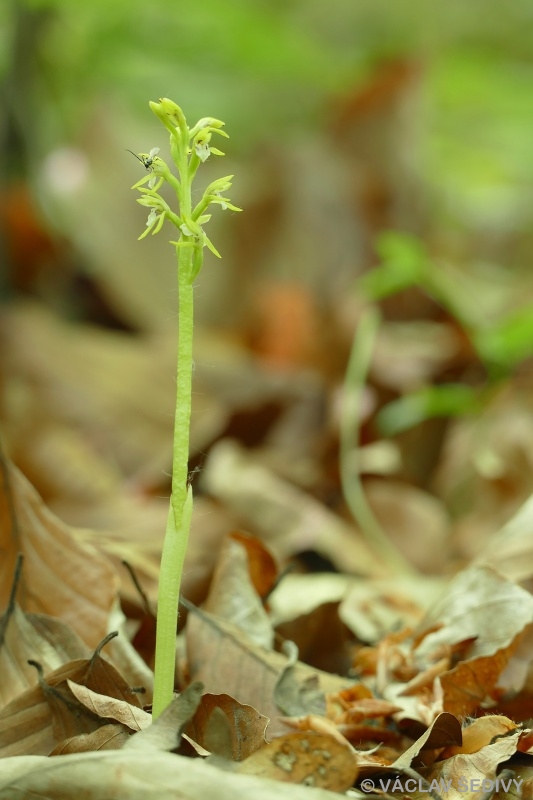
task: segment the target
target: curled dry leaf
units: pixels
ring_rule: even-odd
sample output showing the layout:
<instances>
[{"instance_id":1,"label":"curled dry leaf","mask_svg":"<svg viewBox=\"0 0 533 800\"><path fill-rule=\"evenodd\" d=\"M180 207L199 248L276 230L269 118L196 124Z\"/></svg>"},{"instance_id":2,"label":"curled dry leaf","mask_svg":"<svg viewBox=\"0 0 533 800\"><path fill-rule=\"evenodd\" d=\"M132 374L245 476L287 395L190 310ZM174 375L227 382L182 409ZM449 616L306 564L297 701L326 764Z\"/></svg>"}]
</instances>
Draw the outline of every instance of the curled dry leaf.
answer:
<instances>
[{"instance_id":1,"label":"curled dry leaf","mask_svg":"<svg viewBox=\"0 0 533 800\"><path fill-rule=\"evenodd\" d=\"M286 782L303 784L309 786L324 788L338 792L344 792L353 785L358 771L356 755L350 746L326 734L309 732L287 734L274 740L239 764L239 773L251 774Z\"/></svg>"},{"instance_id":2,"label":"curled dry leaf","mask_svg":"<svg viewBox=\"0 0 533 800\"><path fill-rule=\"evenodd\" d=\"M0 592L0 607L6 607L17 556L21 552L25 559L18 594L18 602L23 610L43 613L60 618L69 624L89 646L95 647L107 633L109 615L117 594L118 580L114 569L107 559L90 546L79 543L66 526L47 509L33 488L24 477L9 461L2 457L0 461Z\"/></svg>"},{"instance_id":3,"label":"curled dry leaf","mask_svg":"<svg viewBox=\"0 0 533 800\"><path fill-rule=\"evenodd\" d=\"M113 720L120 723L132 731L138 731L143 730L150 726L152 722L151 714L123 700L119 700L96 692L67 678L67 684L74 697L86 708L96 716L106 720Z\"/></svg>"},{"instance_id":4,"label":"curled dry leaf","mask_svg":"<svg viewBox=\"0 0 533 800\"><path fill-rule=\"evenodd\" d=\"M225 755L235 761L242 761L265 744L265 733L269 720L251 706L243 704L226 694L206 694L202 697L198 708L185 729L185 733L193 740L206 749L219 755ZM211 724L212 718L215 711L222 713L228 722L226 728L228 740L225 754L214 748L212 738L210 740Z\"/></svg>"},{"instance_id":5,"label":"curled dry leaf","mask_svg":"<svg viewBox=\"0 0 533 800\"><path fill-rule=\"evenodd\" d=\"M449 786L446 796L451 800L468 800L479 795L479 790L484 779L495 780L497 767L516 753L521 731L517 732L503 738L501 738L472 754L460 754L434 764L424 776L429 782L434 780L443 781ZM478 784L478 790L471 783L477 780ZM466 786L460 782L466 782Z\"/></svg>"},{"instance_id":6,"label":"curled dry leaf","mask_svg":"<svg viewBox=\"0 0 533 800\"><path fill-rule=\"evenodd\" d=\"M475 753L491 743L495 737L507 736L509 732L517 730L517 725L508 718L502 715L489 715L476 719L463 730L462 735L462 744L448 747L439 755L442 760L451 757L460 753L467 754Z\"/></svg>"},{"instance_id":7,"label":"curled dry leaf","mask_svg":"<svg viewBox=\"0 0 533 800\"><path fill-rule=\"evenodd\" d=\"M140 701L113 665L103 659L97 650L92 659L74 661L64 665L44 677L40 677L38 685L15 698L0 713L0 756L36 754L48 755L60 742L82 733L91 733L107 721L78 701L69 688L68 680L88 688L100 695L124 701L140 710Z\"/></svg>"},{"instance_id":8,"label":"curled dry leaf","mask_svg":"<svg viewBox=\"0 0 533 800\"><path fill-rule=\"evenodd\" d=\"M428 614L420 627L419 638L422 637L415 654L420 661L427 660L429 664L443 645L448 646L472 639L467 659L460 661L455 668L440 677L443 693L443 709L459 715L465 715L473 711L494 689L500 676L509 663L520 642L520 637L533 620L533 596L489 567L479 566L462 572L454 579L445 596ZM439 630L434 630L436 623L440 623ZM530 651L529 660L533 657Z\"/></svg>"},{"instance_id":9,"label":"curled dry leaf","mask_svg":"<svg viewBox=\"0 0 533 800\"><path fill-rule=\"evenodd\" d=\"M461 725L458 719L452 714L443 712L435 719L422 736L395 761L393 766L399 769L410 767L422 751L437 749L451 745L460 745L462 740L462 734Z\"/></svg>"},{"instance_id":10,"label":"curled dry leaf","mask_svg":"<svg viewBox=\"0 0 533 800\"><path fill-rule=\"evenodd\" d=\"M272 648L274 635L271 623L260 598L251 580L247 552L243 544L231 537L227 537L224 541L214 574L208 596L203 606L205 610L216 616L229 620L243 630L252 641L267 648Z\"/></svg>"},{"instance_id":11,"label":"curled dry leaf","mask_svg":"<svg viewBox=\"0 0 533 800\"><path fill-rule=\"evenodd\" d=\"M41 680L39 685L27 691L8 704L0 714L0 758L5 758L10 756L47 755L60 743L67 739L82 733L91 733L103 724L94 714L79 704L66 685L66 668L62 667L49 675L46 680Z\"/></svg>"}]
</instances>

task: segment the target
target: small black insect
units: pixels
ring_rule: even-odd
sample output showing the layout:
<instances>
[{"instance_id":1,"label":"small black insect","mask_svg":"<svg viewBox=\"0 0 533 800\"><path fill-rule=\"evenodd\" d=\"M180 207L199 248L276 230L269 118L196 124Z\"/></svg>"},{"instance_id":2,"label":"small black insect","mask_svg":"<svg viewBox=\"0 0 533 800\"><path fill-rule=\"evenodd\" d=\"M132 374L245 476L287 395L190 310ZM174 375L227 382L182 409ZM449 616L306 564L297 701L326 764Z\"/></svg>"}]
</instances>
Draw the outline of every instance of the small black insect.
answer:
<instances>
[{"instance_id":1,"label":"small black insect","mask_svg":"<svg viewBox=\"0 0 533 800\"><path fill-rule=\"evenodd\" d=\"M129 149L125 149L135 156L143 165L148 171L152 170L153 161L155 157L159 151L159 148L152 148L148 155L139 156Z\"/></svg>"}]
</instances>

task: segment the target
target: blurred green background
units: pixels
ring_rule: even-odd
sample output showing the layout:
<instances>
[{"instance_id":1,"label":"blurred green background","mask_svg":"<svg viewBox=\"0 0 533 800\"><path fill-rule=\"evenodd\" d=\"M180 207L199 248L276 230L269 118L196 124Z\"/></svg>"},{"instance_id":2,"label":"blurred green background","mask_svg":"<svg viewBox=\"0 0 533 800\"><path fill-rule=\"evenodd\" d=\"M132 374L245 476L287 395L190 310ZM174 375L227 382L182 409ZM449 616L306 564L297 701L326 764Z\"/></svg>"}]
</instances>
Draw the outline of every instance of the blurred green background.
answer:
<instances>
[{"instance_id":1,"label":"blurred green background","mask_svg":"<svg viewBox=\"0 0 533 800\"><path fill-rule=\"evenodd\" d=\"M190 124L206 114L223 119L230 135L225 162L209 163L204 180L235 172L232 200L246 210L222 228L217 217L211 236L225 257L221 265L208 258L199 299L200 318L222 325L242 324L257 286L266 278L301 281L331 307L359 273L376 262L375 240L383 230L396 229L420 237L434 255L482 276L493 287L486 313L515 302L498 266L517 273L528 268L533 244L531 235L533 162L531 85L533 74L532 5L526 0L510 0L503 9L496 0L391 3L384 0L339 0L326 4L317 0L234 0L182 3L165 0L76 3L71 0L10 1L0 8L4 235L2 246L5 293L22 290L40 294L66 314L84 314L83 301L72 307L61 278L49 262L59 242L68 243L67 269L94 284L126 325L143 330L165 324L174 306L173 257L164 235L136 244L146 220L128 187L142 175L142 168L125 149L143 153L158 145L164 154L167 136L147 106L148 100L168 96L183 106ZM44 252L20 256L22 233L13 230L23 184L36 216L55 242Z\"/></svg>"},{"instance_id":2,"label":"blurred green background","mask_svg":"<svg viewBox=\"0 0 533 800\"><path fill-rule=\"evenodd\" d=\"M221 262L208 253L196 287L198 366L196 403L214 401L207 429L192 434L195 457L223 437L235 437L252 449L268 438L277 469L334 508L339 505L339 405L346 366L363 307L372 301L383 318L365 385L358 449L387 437L396 449L381 465L377 456L352 468L386 482L388 474L435 492L458 519L457 540L468 530L493 531L533 490L532 441L533 255L533 101L533 6L529 0L388 1L382 0L234 0L181 3L168 0L12 1L0 4L1 86L0 296L8 312L0 352L6 359L5 375L23 376L32 412L21 410L16 379L10 391L12 430L31 430L13 441L12 452L46 498L63 493L37 477L33 462L43 400L34 387L43 381L53 419L61 402L92 444L110 441L111 461L157 488L168 457L173 388L177 292L171 228L137 242L147 218L130 187L146 173L129 151L146 153L156 146L168 160L168 135L147 104L165 95L181 105L191 126L204 115L224 119L230 139L222 141L225 159L211 157L197 174L197 192L217 177L235 174L230 198L243 214L215 209L207 233L223 257ZM92 358L81 356L84 340L97 342ZM291 410L278 429L272 421L286 405ZM153 457L155 430L160 432L160 457ZM293 398L312 397L306 412ZM474 536L463 548L471 554L479 545ZM160 398L155 388L158 375L165 376ZM58 319L86 323L62 328ZM82 413L88 395L96 408ZM102 396L114 413L102 413Z\"/></svg>"}]
</instances>

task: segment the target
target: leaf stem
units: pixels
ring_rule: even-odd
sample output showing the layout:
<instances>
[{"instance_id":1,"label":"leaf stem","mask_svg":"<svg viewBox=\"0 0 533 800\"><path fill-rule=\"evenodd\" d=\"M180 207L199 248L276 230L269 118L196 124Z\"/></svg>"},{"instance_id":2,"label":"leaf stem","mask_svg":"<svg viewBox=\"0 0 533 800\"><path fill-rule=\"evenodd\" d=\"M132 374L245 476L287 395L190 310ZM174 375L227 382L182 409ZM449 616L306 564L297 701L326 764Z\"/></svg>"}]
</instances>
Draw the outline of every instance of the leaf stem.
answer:
<instances>
[{"instance_id":1,"label":"leaf stem","mask_svg":"<svg viewBox=\"0 0 533 800\"><path fill-rule=\"evenodd\" d=\"M381 558L384 564L397 574L418 574L414 568L397 549L391 540L384 531L369 504L364 491L356 455L359 447L360 412L362 395L370 364L376 336L380 325L380 314L374 307L363 311L354 339L345 378L343 408L341 417L340 460L341 481L343 494L353 516L365 537Z\"/></svg>"}]
</instances>

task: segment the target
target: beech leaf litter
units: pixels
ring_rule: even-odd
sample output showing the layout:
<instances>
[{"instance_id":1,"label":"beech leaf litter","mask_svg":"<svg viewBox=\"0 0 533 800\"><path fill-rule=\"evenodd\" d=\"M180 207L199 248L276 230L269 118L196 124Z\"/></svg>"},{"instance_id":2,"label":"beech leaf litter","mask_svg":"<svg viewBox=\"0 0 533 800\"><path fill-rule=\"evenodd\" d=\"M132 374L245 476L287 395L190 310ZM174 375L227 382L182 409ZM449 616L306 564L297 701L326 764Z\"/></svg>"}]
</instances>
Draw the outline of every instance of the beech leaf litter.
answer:
<instances>
[{"instance_id":1,"label":"beech leaf litter","mask_svg":"<svg viewBox=\"0 0 533 800\"><path fill-rule=\"evenodd\" d=\"M265 161L265 185L247 213L253 230L263 231L265 213L277 233L243 243L228 225L235 258L218 306L230 308L232 328L197 325L189 471L194 497L192 527L182 583L176 645L175 698L154 722L152 712L158 577L170 488L176 357L175 319L153 309L157 272L144 271L140 287L119 269L94 269L94 295L110 298L105 325L89 315L74 323L36 298L12 300L0 321L0 800L183 800L253 798L259 800L331 800L335 797L434 800L531 800L533 788L533 394L527 368L513 361L504 381L491 378L506 364L487 361L479 344L491 344L483 309L490 305L489 321L532 292L528 276L519 290L492 264L495 291L473 267L433 266L414 237L382 233L390 224L387 209L412 207L403 177L404 151L397 141L400 108L420 67L407 61L375 76L344 108L328 147L284 145L283 163L292 169L282 198ZM282 216L296 205L292 185L310 188L302 209L306 228L309 283L247 275L251 261L277 264L281 253L298 252L300 232ZM360 324L371 307L378 322L367 371L353 387L345 370L360 342ZM324 270L338 241L339 274L326 293ZM353 290L353 258L369 268L362 279L375 295ZM346 241L353 242L354 219L363 232L362 248L341 256ZM308 221L322 219L328 204L334 211L327 229ZM338 179L332 188L320 170L335 166ZM242 282L243 307L236 309L234 286ZM365 264L378 243L382 264ZM344 147L348 156L336 164L332 151ZM357 157L355 140L372 144ZM397 296L387 290L406 279Z\"/></svg>"},{"instance_id":2,"label":"beech leaf litter","mask_svg":"<svg viewBox=\"0 0 533 800\"><path fill-rule=\"evenodd\" d=\"M346 532L320 543L300 518L304 494L294 497L282 541L231 530L219 540L216 557L200 605L183 598L181 628L177 640L176 698L154 724L150 713L151 683L133 685L129 676L139 674L139 653L148 675L153 664L153 592L132 602L118 547L60 521L9 459L1 455L2 618L0 622L0 798L28 797L65 798L84 790L84 797L162 798L211 796L308 797L391 795L461 798L490 795L526 797L533 774L533 692L530 685L533 654L533 600L526 583L532 573L504 553L524 552L532 523L530 501L495 535L509 569L498 570L491 545L485 562L478 557L450 578L382 579L361 550L361 576L347 568L338 574L280 573L278 566L300 550L315 550L341 565ZM228 442L224 470L246 494L254 466L241 481L241 458ZM253 491L268 508L271 485L264 467L257 467L259 478ZM207 484L232 503L219 481L216 464ZM279 494L271 510L272 521L283 515ZM257 512L253 502L241 512L249 519ZM141 550L136 563L151 556ZM131 570L141 589L144 580ZM112 650L121 637L125 647Z\"/></svg>"}]
</instances>

